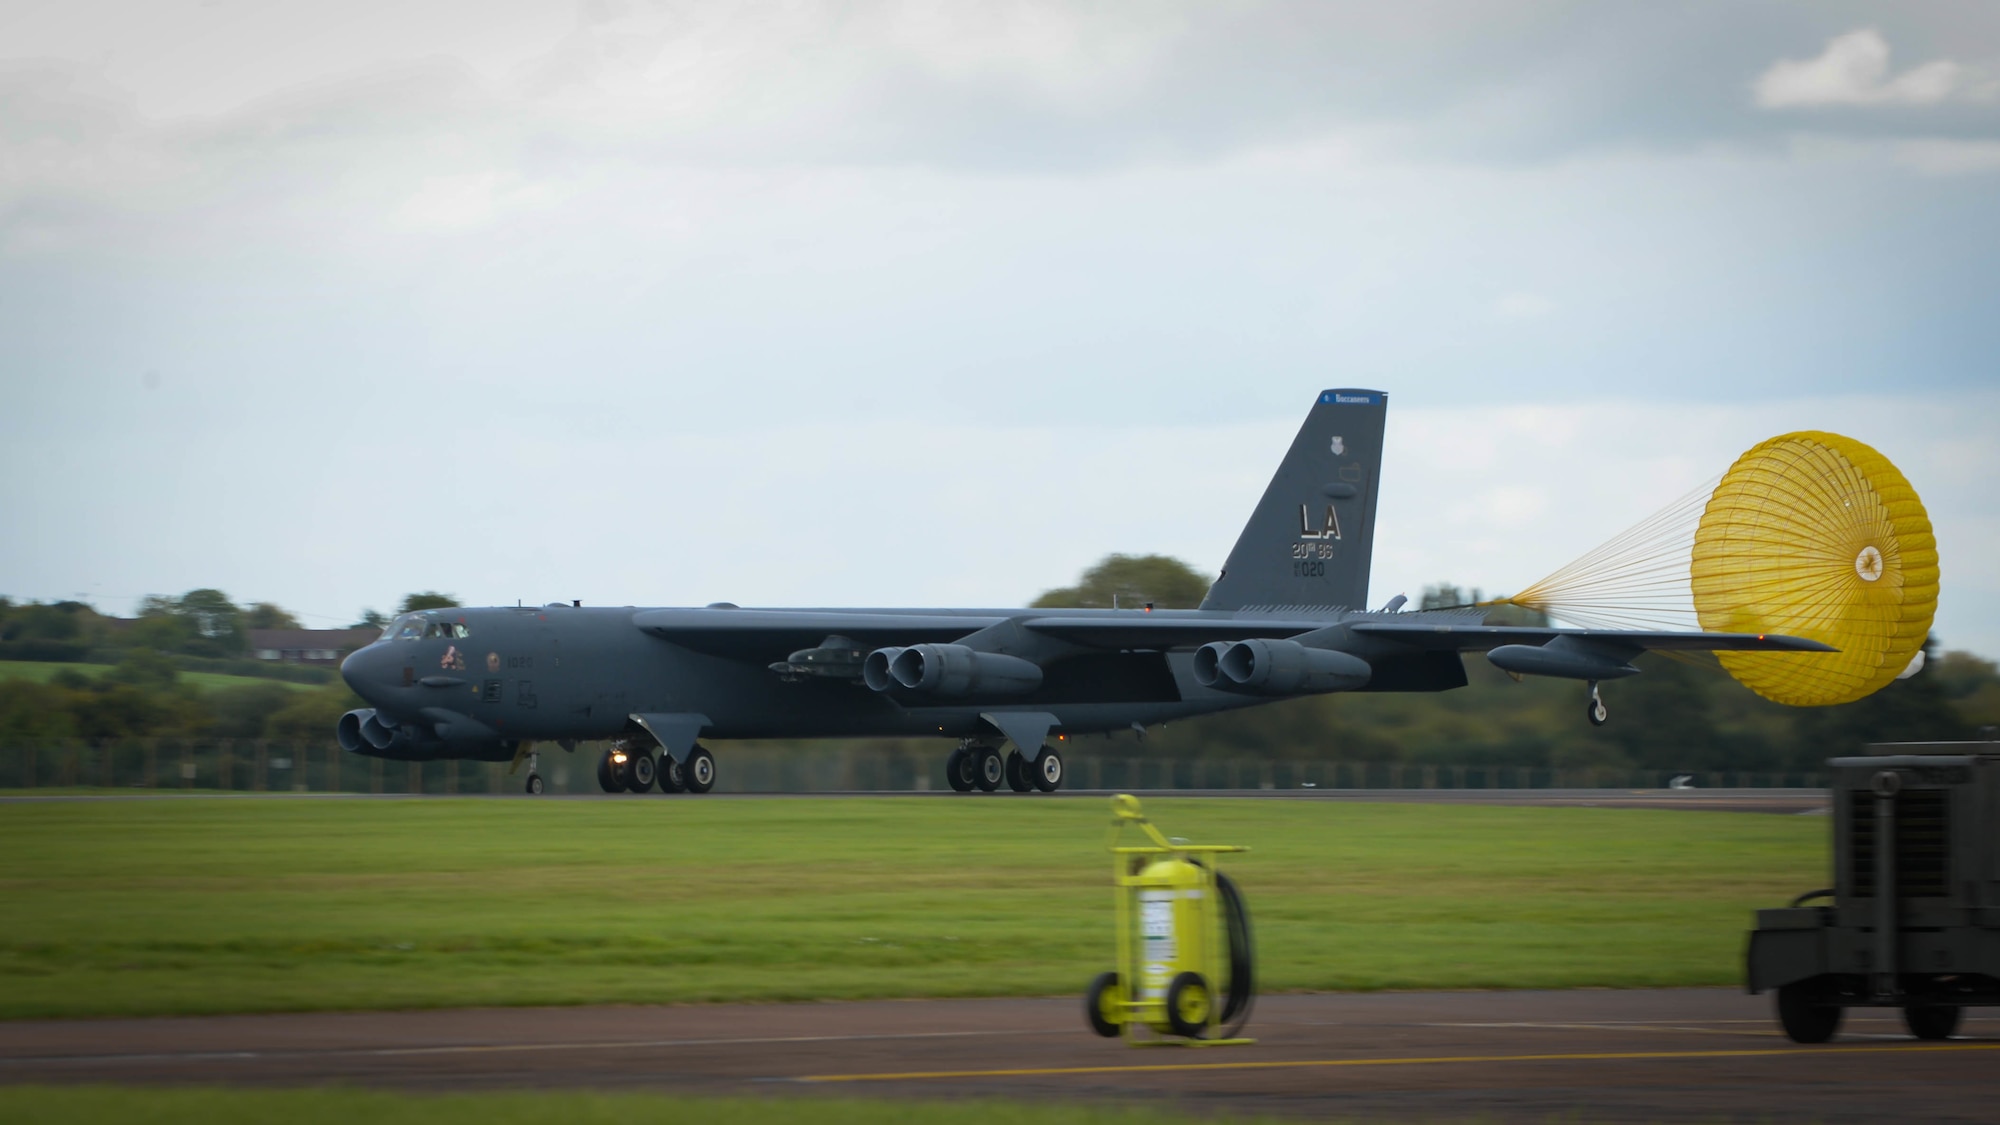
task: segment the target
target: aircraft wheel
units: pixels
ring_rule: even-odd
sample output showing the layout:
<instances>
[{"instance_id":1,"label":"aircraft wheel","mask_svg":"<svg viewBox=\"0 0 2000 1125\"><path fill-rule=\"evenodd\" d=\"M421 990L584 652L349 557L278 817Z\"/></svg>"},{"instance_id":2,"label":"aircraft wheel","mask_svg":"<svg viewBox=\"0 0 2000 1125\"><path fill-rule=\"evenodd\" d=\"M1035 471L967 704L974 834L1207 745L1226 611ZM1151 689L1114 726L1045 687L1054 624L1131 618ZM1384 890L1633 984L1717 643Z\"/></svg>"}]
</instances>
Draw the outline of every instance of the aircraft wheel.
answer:
<instances>
[{"instance_id":1,"label":"aircraft wheel","mask_svg":"<svg viewBox=\"0 0 2000 1125\"><path fill-rule=\"evenodd\" d=\"M1101 1037L1116 1038L1121 1034L1124 1011L1117 972L1104 972L1094 979L1086 994L1085 1013L1090 1028Z\"/></svg>"},{"instance_id":2,"label":"aircraft wheel","mask_svg":"<svg viewBox=\"0 0 2000 1125\"><path fill-rule=\"evenodd\" d=\"M1024 756L1017 750L1008 752L1005 762L1005 778L1009 788L1014 792L1022 793L1031 792L1035 785L1029 774L1029 767Z\"/></svg>"},{"instance_id":3,"label":"aircraft wheel","mask_svg":"<svg viewBox=\"0 0 2000 1125\"><path fill-rule=\"evenodd\" d=\"M1005 768L1002 757L998 749L993 747L980 747L972 752L976 756L974 782L977 788L984 792L994 792L1005 778Z\"/></svg>"},{"instance_id":4,"label":"aircraft wheel","mask_svg":"<svg viewBox=\"0 0 2000 1125\"><path fill-rule=\"evenodd\" d=\"M625 767L625 774L628 787L633 793L645 793L652 789L656 778L657 768L656 762L650 752L641 752L630 756Z\"/></svg>"},{"instance_id":5,"label":"aircraft wheel","mask_svg":"<svg viewBox=\"0 0 2000 1125\"><path fill-rule=\"evenodd\" d=\"M675 794L684 792L688 789L686 768L680 763L675 762L670 754L663 753L657 770L659 790L663 793Z\"/></svg>"},{"instance_id":6,"label":"aircraft wheel","mask_svg":"<svg viewBox=\"0 0 2000 1125\"><path fill-rule=\"evenodd\" d=\"M975 786L975 775L976 763L974 753L966 747L957 747L950 752L945 763L946 779L951 789L960 793L971 792Z\"/></svg>"},{"instance_id":7,"label":"aircraft wheel","mask_svg":"<svg viewBox=\"0 0 2000 1125\"><path fill-rule=\"evenodd\" d=\"M1942 1040L1951 1038L1958 1028L1963 1009L1957 1006L1943 1005L1913 1005L1902 1009L1904 1023L1913 1036L1926 1040Z\"/></svg>"},{"instance_id":8,"label":"aircraft wheel","mask_svg":"<svg viewBox=\"0 0 2000 1125\"><path fill-rule=\"evenodd\" d=\"M1593 681L1590 685L1586 706L1586 714L1589 721L1593 726L1604 726L1608 721L1608 710L1601 697L1597 683Z\"/></svg>"},{"instance_id":9,"label":"aircraft wheel","mask_svg":"<svg viewBox=\"0 0 2000 1125\"><path fill-rule=\"evenodd\" d=\"M530 773L526 779L525 792L530 795L541 795L544 790L543 778L537 773Z\"/></svg>"},{"instance_id":10,"label":"aircraft wheel","mask_svg":"<svg viewBox=\"0 0 2000 1125\"><path fill-rule=\"evenodd\" d=\"M1820 1000L1815 979L1785 984L1777 990L1775 1004L1781 1028L1792 1041L1803 1044L1823 1043L1834 1037L1842 1020L1843 1010L1838 1004L1827 1004Z\"/></svg>"},{"instance_id":11,"label":"aircraft wheel","mask_svg":"<svg viewBox=\"0 0 2000 1125\"><path fill-rule=\"evenodd\" d=\"M616 775L616 767L613 761L613 751L607 750L601 755L597 768L597 776L601 789L607 793L621 792L624 787L623 783Z\"/></svg>"},{"instance_id":12,"label":"aircraft wheel","mask_svg":"<svg viewBox=\"0 0 2000 1125\"><path fill-rule=\"evenodd\" d=\"M697 794L707 794L714 786L716 778L716 768L713 756L706 748L696 745L691 752L686 763L680 768L687 792Z\"/></svg>"},{"instance_id":13,"label":"aircraft wheel","mask_svg":"<svg viewBox=\"0 0 2000 1125\"><path fill-rule=\"evenodd\" d=\"M1053 792L1061 786L1064 775L1064 765L1060 756L1054 750L1047 750L1036 765L1028 767L1028 772L1035 788L1043 792Z\"/></svg>"},{"instance_id":14,"label":"aircraft wheel","mask_svg":"<svg viewBox=\"0 0 2000 1125\"><path fill-rule=\"evenodd\" d=\"M1171 980L1165 994L1165 1006L1168 1022L1173 1033L1188 1038L1201 1038L1207 1029L1212 1004L1209 986L1199 973L1188 971L1179 974Z\"/></svg>"}]
</instances>

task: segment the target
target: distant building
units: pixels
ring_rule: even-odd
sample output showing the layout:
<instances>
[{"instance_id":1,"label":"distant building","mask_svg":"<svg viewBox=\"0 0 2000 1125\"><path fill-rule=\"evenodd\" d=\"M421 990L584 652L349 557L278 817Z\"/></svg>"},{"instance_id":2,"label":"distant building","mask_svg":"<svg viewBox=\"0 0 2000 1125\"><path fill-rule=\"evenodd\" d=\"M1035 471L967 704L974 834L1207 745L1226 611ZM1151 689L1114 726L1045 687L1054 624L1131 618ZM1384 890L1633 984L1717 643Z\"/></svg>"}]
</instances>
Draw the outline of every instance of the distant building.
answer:
<instances>
[{"instance_id":1,"label":"distant building","mask_svg":"<svg viewBox=\"0 0 2000 1125\"><path fill-rule=\"evenodd\" d=\"M381 636L381 629L371 628L315 630L299 629L247 630L250 654L257 659L289 663L333 665L350 652L373 642Z\"/></svg>"}]
</instances>

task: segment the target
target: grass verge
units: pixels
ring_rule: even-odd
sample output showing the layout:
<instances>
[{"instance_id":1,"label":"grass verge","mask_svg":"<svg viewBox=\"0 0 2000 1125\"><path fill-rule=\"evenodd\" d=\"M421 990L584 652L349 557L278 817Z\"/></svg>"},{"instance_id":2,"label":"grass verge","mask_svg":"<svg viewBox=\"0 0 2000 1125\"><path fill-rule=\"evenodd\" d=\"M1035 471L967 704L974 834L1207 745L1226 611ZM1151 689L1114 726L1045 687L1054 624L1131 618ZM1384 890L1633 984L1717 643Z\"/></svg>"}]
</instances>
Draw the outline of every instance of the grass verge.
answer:
<instances>
[{"instance_id":1,"label":"grass verge","mask_svg":"<svg viewBox=\"0 0 2000 1125\"><path fill-rule=\"evenodd\" d=\"M114 670L114 665L102 664L26 661L0 661L0 679L20 679L45 684L60 672L67 670L96 680ZM179 680L206 691L230 687L276 683L293 690L310 691L324 685L269 678L233 675L221 673L183 670L178 673Z\"/></svg>"},{"instance_id":2,"label":"grass verge","mask_svg":"<svg viewBox=\"0 0 2000 1125\"><path fill-rule=\"evenodd\" d=\"M692 799L656 796L604 802L188 800L17 804L1 811L0 1015L9 1018L359 1008L1057 994L1078 991L1111 960L1112 899L1103 842L1109 815L1101 799ZM1249 896L1266 990L1627 987L1736 984L1749 913L1824 881L1826 818L1690 812L1156 799L1146 809L1169 834L1254 848L1228 865Z\"/></svg>"}]
</instances>

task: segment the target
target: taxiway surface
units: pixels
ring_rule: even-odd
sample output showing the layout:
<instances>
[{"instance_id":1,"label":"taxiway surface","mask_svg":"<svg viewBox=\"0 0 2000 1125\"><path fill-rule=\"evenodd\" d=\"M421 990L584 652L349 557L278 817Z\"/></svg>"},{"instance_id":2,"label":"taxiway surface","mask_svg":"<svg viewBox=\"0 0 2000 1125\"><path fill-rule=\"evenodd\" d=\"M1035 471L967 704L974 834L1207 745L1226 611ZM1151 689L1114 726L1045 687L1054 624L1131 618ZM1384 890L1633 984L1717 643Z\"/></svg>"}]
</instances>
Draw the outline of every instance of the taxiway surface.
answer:
<instances>
[{"instance_id":1,"label":"taxiway surface","mask_svg":"<svg viewBox=\"0 0 2000 1125\"><path fill-rule=\"evenodd\" d=\"M1854 1010L1836 1043L1800 1048L1781 1037L1770 1018L1768 998L1705 990L1284 995L1260 1000L1250 1026L1251 1047L1137 1049L1089 1034L1076 998L298 1014L143 1020L45 1021L0 1024L0 1081L363 1085L419 1090L561 1087L766 1096L976 1097L1162 1105L1200 1114L1358 1117L1383 1120L1648 1121L1991 1122L2000 1099L2000 1017L1971 1012L1959 1039L1934 1044L1909 1039L1893 1011Z\"/></svg>"}]
</instances>

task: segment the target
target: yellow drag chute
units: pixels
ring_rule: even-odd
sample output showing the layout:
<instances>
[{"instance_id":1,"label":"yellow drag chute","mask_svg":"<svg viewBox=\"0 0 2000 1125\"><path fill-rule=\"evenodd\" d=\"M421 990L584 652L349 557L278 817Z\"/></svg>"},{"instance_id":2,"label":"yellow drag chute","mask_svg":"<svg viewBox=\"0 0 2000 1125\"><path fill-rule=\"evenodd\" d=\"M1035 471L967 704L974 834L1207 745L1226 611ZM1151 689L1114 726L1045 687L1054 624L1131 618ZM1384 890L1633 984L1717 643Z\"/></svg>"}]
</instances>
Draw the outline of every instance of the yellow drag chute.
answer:
<instances>
[{"instance_id":1,"label":"yellow drag chute","mask_svg":"<svg viewBox=\"0 0 2000 1125\"><path fill-rule=\"evenodd\" d=\"M1717 657L1734 677L1768 700L1795 706L1831 705L1859 700L1897 678L1918 658L1933 620L1939 586L1938 554L1930 520L1916 492L1891 461L1864 443L1836 434L1808 430L1774 437L1745 452L1712 492L1695 531L1690 571L1694 608L1704 631L1791 635L1820 641L1840 650L1836 653L1720 652Z\"/></svg>"}]
</instances>

